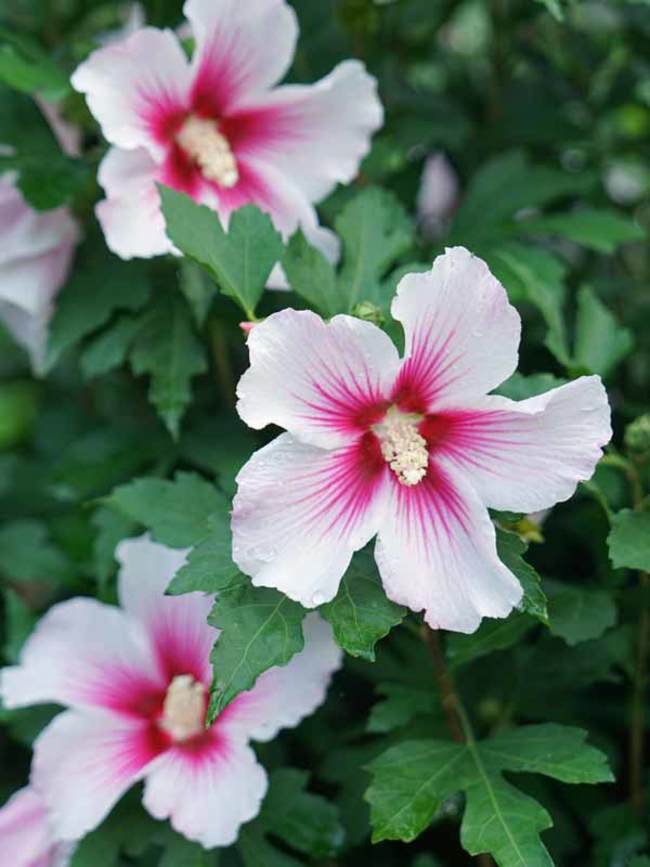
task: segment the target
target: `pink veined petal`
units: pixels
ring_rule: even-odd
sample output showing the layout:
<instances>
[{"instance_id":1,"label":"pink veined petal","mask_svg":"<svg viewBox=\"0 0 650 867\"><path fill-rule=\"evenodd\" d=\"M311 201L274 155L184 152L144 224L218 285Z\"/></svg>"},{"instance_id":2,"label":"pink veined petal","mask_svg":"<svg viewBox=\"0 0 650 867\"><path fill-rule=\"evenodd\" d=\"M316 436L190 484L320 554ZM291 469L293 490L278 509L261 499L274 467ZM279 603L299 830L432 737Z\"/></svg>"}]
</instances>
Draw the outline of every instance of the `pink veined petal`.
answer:
<instances>
[{"instance_id":1,"label":"pink veined petal","mask_svg":"<svg viewBox=\"0 0 650 867\"><path fill-rule=\"evenodd\" d=\"M97 827L124 793L145 774L148 765L168 747L168 741L155 726L146 720L130 718L104 711L73 711L63 712L49 724L35 742L32 778L46 804L56 836L63 840L75 840Z\"/></svg>"},{"instance_id":2,"label":"pink veined petal","mask_svg":"<svg viewBox=\"0 0 650 867\"><path fill-rule=\"evenodd\" d=\"M162 701L167 683L159 671L145 632L119 609L88 598L77 598L53 606L40 621L25 645L18 665L3 669L0 673L0 695L5 706L11 708L50 702L86 708L100 707L107 708L132 716L142 716Z\"/></svg>"},{"instance_id":3,"label":"pink veined petal","mask_svg":"<svg viewBox=\"0 0 650 867\"><path fill-rule=\"evenodd\" d=\"M266 773L257 761L252 749L242 741L223 734L216 725L197 743L173 747L157 760L147 773L143 801L145 808L157 819L170 819L173 828L188 838L201 843L204 847L227 846L235 842L240 826L257 815L267 788Z\"/></svg>"},{"instance_id":4,"label":"pink veined petal","mask_svg":"<svg viewBox=\"0 0 650 867\"><path fill-rule=\"evenodd\" d=\"M331 628L317 613L308 614L303 625L305 644L304 649L292 658L286 666L275 667L263 673L257 680L252 690L243 693L230 704L217 720L219 729L259 741L269 741L283 728L295 726L324 702L327 690L333 674L341 665L342 653L334 641Z\"/></svg>"},{"instance_id":5,"label":"pink veined petal","mask_svg":"<svg viewBox=\"0 0 650 867\"><path fill-rule=\"evenodd\" d=\"M100 123L104 135L111 144L128 149L145 147L156 160L162 159L173 135L189 108L189 95L191 83L190 65L175 34L170 31L147 27L137 31L124 40L112 43L95 51L76 70L70 79L74 88L85 94L90 111Z\"/></svg>"},{"instance_id":6,"label":"pink veined petal","mask_svg":"<svg viewBox=\"0 0 650 867\"><path fill-rule=\"evenodd\" d=\"M49 823L45 806L41 798L33 788L29 786L15 792L0 810L0 840L2 844L2 861L10 867L56 867L63 867L69 863L69 858L56 856L63 855L60 844L55 844Z\"/></svg>"},{"instance_id":7,"label":"pink veined petal","mask_svg":"<svg viewBox=\"0 0 650 867\"><path fill-rule=\"evenodd\" d=\"M186 551L174 549L152 541L147 534L138 538L121 541L116 550L116 558L121 565L119 576L119 599L126 613L142 624L156 655L156 670L160 672L167 683L180 674L189 674L208 685L211 680L209 657L211 648L218 634L217 630L207 624L206 620L214 599L202 593L192 593L170 597L164 595L170 581L186 560Z\"/></svg>"},{"instance_id":8,"label":"pink veined petal","mask_svg":"<svg viewBox=\"0 0 650 867\"><path fill-rule=\"evenodd\" d=\"M96 205L96 214L102 228L107 245L114 253L124 259L136 257L147 258L172 252L174 248L166 235L164 218L161 211L159 194L155 185L160 176L162 169L145 149L128 150L110 148L100 165L98 175L99 182L108 196Z\"/></svg>"},{"instance_id":9,"label":"pink veined petal","mask_svg":"<svg viewBox=\"0 0 650 867\"><path fill-rule=\"evenodd\" d=\"M301 190L309 202L319 201L339 183L347 183L355 177L362 159L369 152L371 136L382 126L383 110L377 95L376 81L358 60L349 60L340 64L327 76L314 85L285 85L273 91L257 103L248 101L224 119L223 128L238 157L243 159L249 156L273 166Z\"/></svg>"},{"instance_id":10,"label":"pink veined petal","mask_svg":"<svg viewBox=\"0 0 650 867\"><path fill-rule=\"evenodd\" d=\"M196 39L196 47L192 63L194 82L192 92L192 104L195 111L206 116L220 116L245 96L259 94L271 87L284 75L292 60L298 33L298 26L294 10L283 0L246 0L245 4L238 0L187 0L184 9Z\"/></svg>"},{"instance_id":11,"label":"pink veined petal","mask_svg":"<svg viewBox=\"0 0 650 867\"><path fill-rule=\"evenodd\" d=\"M394 398L403 408L421 412L430 412L482 396L505 380L516 368L521 326L518 313L509 303L504 289L492 275L484 262L461 247L454 247L435 259L431 272L406 275L400 282L391 309L393 317L403 324L405 332L405 359L395 386Z\"/></svg>"},{"instance_id":12,"label":"pink veined petal","mask_svg":"<svg viewBox=\"0 0 650 867\"><path fill-rule=\"evenodd\" d=\"M376 532L385 498L387 466L372 443L361 440L340 449L328 451L301 442L289 434L283 434L252 456L237 477L238 490L233 503L233 558L242 571L251 576L255 585L274 587L307 607L316 607L334 596L354 551L362 548ZM262 324L251 331L250 339Z\"/></svg>"},{"instance_id":13,"label":"pink veined petal","mask_svg":"<svg viewBox=\"0 0 650 867\"><path fill-rule=\"evenodd\" d=\"M578 483L591 477L602 454L602 448L611 438L610 413L606 392L599 377L592 376L579 379L541 395L519 402L496 396L487 396L473 405L441 416L445 430L436 448L461 470L486 504L493 508L528 512L540 510L567 499L573 494Z\"/></svg>"},{"instance_id":14,"label":"pink veined petal","mask_svg":"<svg viewBox=\"0 0 650 867\"><path fill-rule=\"evenodd\" d=\"M336 316L327 324L312 312L287 309L270 316L253 330L248 340L251 365L240 380L237 391L239 399L237 406L240 416L250 427L261 428L272 423L282 426L305 441L328 447L349 443L382 415L386 408L385 399L399 366L397 351L387 335L372 324L346 315Z\"/></svg>"},{"instance_id":15,"label":"pink veined petal","mask_svg":"<svg viewBox=\"0 0 650 867\"><path fill-rule=\"evenodd\" d=\"M407 487L394 480L391 486L391 502L379 531L375 555L386 593L389 598L416 611L424 609L425 620L432 628L471 633L477 628L482 617L504 617L521 599L522 589L515 577L499 560L496 553L495 530L485 507L468 485L442 465L431 461L426 477L416 486Z\"/></svg>"}]
</instances>

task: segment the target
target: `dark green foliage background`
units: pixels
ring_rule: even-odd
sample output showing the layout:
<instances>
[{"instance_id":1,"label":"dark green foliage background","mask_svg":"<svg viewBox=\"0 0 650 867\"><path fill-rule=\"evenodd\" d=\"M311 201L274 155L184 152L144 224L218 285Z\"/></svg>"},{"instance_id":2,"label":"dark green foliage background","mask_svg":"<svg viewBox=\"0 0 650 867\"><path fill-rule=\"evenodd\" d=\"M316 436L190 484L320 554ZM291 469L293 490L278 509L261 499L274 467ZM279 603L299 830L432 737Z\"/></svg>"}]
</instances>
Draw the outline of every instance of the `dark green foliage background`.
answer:
<instances>
[{"instance_id":1,"label":"dark green foliage background","mask_svg":"<svg viewBox=\"0 0 650 867\"><path fill-rule=\"evenodd\" d=\"M236 471L265 438L244 429L233 410L233 387L247 360L239 320L288 305L369 316L401 340L387 313L400 274L427 267L446 244L461 243L489 261L525 322L520 371L501 391L519 399L586 372L604 377L613 407L614 441L593 481L550 513L538 538L521 516L501 515L501 555L526 585L526 608L502 622L487 622L475 636L442 635L444 655L477 737L511 745L531 731L543 740L516 759L479 744L489 779L506 780L547 809L555 825L537 838L548 822L529 805L518 831L532 847L530 857L499 849L506 826L496 828L490 850L504 866L647 867L650 863L648 764L642 755L649 722L643 631L648 627L650 551L650 430L623 437L630 423L649 409L650 379L650 8L646 2L558 0L294 0L302 33L290 80L312 82L348 56L361 57L377 78L387 120L354 185L336 191L318 210L343 239L343 261L337 272L297 234L284 248L267 218L250 208L236 215L228 235L219 231L212 214L163 189L169 232L186 258L123 263L108 252L91 210L100 193L94 176L106 144L68 77L101 32L120 26L122 4L100 0L5 0L0 10L0 139L17 149L0 167L18 170L22 192L39 210L68 202L85 226L73 273L60 295L47 354L47 376L37 381L7 335L0 333L0 651L5 665L14 662L35 621L56 601L80 593L115 602L114 544L146 527L167 545L193 547L189 565L175 578L170 592L222 591L210 619L225 630L213 653L216 681L211 709L214 714L270 664L283 664L302 646L302 609L272 591L257 591L238 573L229 558L228 511ZM492 863L471 840L470 817L473 765L443 786L435 756L461 748L451 742L419 619L384 600L371 556L361 551L346 576L344 591L322 611L348 655L323 708L298 728L257 749L274 782L262 813L229 851L205 853L146 816L133 792L77 851L72 867L293 867L297 866L448 867ZM424 159L433 150L445 151L459 176L460 206L435 240L418 230L413 213ZM0 802L27 781L31 742L55 708L0 712ZM84 129L84 156L76 161L61 155L31 96L63 100L66 116ZM148 24L175 26L182 20L179 0L149 0L145 5ZM294 292L263 294L264 279L279 254ZM266 627L243 671L241 636L254 633L263 607ZM475 808L480 821L492 822L497 805L489 799ZM633 187L617 194L612 179L624 169ZM530 538L526 551L512 530Z\"/></svg>"}]
</instances>

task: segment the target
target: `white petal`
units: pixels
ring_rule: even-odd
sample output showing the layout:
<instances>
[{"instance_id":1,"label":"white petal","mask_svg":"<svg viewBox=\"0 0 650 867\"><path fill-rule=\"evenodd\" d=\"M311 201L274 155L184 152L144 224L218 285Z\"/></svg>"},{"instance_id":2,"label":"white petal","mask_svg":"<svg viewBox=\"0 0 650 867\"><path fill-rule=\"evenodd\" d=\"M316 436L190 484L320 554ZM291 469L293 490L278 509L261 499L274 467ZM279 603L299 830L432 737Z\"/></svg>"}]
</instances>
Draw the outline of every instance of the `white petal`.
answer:
<instances>
[{"instance_id":1,"label":"white petal","mask_svg":"<svg viewBox=\"0 0 650 867\"><path fill-rule=\"evenodd\" d=\"M152 541L147 534L139 538L122 541L116 549L116 558L121 566L119 573L119 595L121 604L127 613L142 624L156 655L158 668L162 670L167 681L180 674L192 674L195 678L209 685L211 678L209 653L219 632L207 624L206 619L214 599L202 593L190 593L179 596L165 596L165 591L172 578L185 562L186 551L171 548Z\"/></svg>"},{"instance_id":2,"label":"white petal","mask_svg":"<svg viewBox=\"0 0 650 867\"><path fill-rule=\"evenodd\" d=\"M415 486L406 487L395 481L392 486L392 502L379 532L375 554L384 587L389 598L416 611L424 609L426 622L433 628L472 633L478 626L482 617L505 617L521 599L522 589L515 577L498 559L496 552L495 530L486 509L472 490L444 467L432 463L424 480Z\"/></svg>"},{"instance_id":3,"label":"white petal","mask_svg":"<svg viewBox=\"0 0 650 867\"><path fill-rule=\"evenodd\" d=\"M49 824L45 806L41 798L33 787L26 787L14 793L0 810L0 839L2 843L2 857L7 867L53 867L59 846L55 845ZM69 863L69 858L57 859L57 867L63 867Z\"/></svg>"},{"instance_id":4,"label":"white petal","mask_svg":"<svg viewBox=\"0 0 650 867\"><path fill-rule=\"evenodd\" d=\"M196 39L196 46L192 65L195 78L194 100L208 105L218 114L232 106L244 96L261 93L273 85L284 75L292 60L298 32L296 16L292 8L283 0L205 0L186 0L184 12L190 23Z\"/></svg>"},{"instance_id":5,"label":"white petal","mask_svg":"<svg viewBox=\"0 0 650 867\"><path fill-rule=\"evenodd\" d=\"M144 630L117 608L86 598L77 598L56 605L41 619L22 650L19 664L0 671L0 695L5 706L9 708L49 702L84 707L107 707L128 712L138 704L142 696L154 693L167 686L158 667Z\"/></svg>"},{"instance_id":6,"label":"white petal","mask_svg":"<svg viewBox=\"0 0 650 867\"><path fill-rule=\"evenodd\" d=\"M313 85L285 85L267 95L257 105L249 101L239 109L247 118L253 132L248 141L244 139L240 147L243 154L249 153L274 166L299 187L309 201L318 202L339 183L348 183L357 175L360 163L369 151L371 136L382 126L383 110L377 95L376 81L359 61L349 60L340 64L328 75ZM254 123L259 112L259 122ZM236 124L236 114L231 123Z\"/></svg>"},{"instance_id":7,"label":"white petal","mask_svg":"<svg viewBox=\"0 0 650 867\"><path fill-rule=\"evenodd\" d=\"M38 737L34 745L34 759L32 769L32 779L45 801L56 836L63 840L75 840L97 827L119 799L143 774L150 762L160 754L161 742L152 732L146 720L124 717L101 711L66 711L55 718Z\"/></svg>"},{"instance_id":8,"label":"white petal","mask_svg":"<svg viewBox=\"0 0 650 867\"><path fill-rule=\"evenodd\" d=\"M128 149L144 147L155 157L161 159L167 148L166 122L188 108L191 79L190 66L176 35L169 31L146 27L121 41L112 43L93 52L88 59L79 66L71 77L72 87L85 94L89 109L101 125L103 134L111 144Z\"/></svg>"},{"instance_id":9,"label":"white petal","mask_svg":"<svg viewBox=\"0 0 650 867\"><path fill-rule=\"evenodd\" d=\"M376 531L384 500L387 466L382 460L379 467L365 465L362 443L329 452L298 441L289 434L283 434L253 455L237 476L238 490L233 503L233 558L242 571L251 576L255 585L275 587L307 607L316 607L334 596L354 551L364 546Z\"/></svg>"},{"instance_id":10,"label":"white petal","mask_svg":"<svg viewBox=\"0 0 650 867\"><path fill-rule=\"evenodd\" d=\"M105 236L107 246L122 259L129 259L134 257L147 258L173 252L173 246L166 235L164 218L161 211L159 194L155 185L159 168L145 149L129 151L111 147L99 167L98 178L108 197L96 205L96 214Z\"/></svg>"},{"instance_id":11,"label":"white petal","mask_svg":"<svg viewBox=\"0 0 650 867\"><path fill-rule=\"evenodd\" d=\"M250 427L260 428L273 423L288 429L304 440L325 446L339 445L348 442L368 427L364 416L386 397L399 365L396 349L386 334L372 324L346 315L336 316L327 324L313 312L286 309L269 317L253 329L248 340L251 365L241 378L237 389L239 414Z\"/></svg>"},{"instance_id":12,"label":"white petal","mask_svg":"<svg viewBox=\"0 0 650 867\"><path fill-rule=\"evenodd\" d=\"M442 152L435 152L428 157L425 162L417 197L417 211L419 220L428 234L435 235L451 215L458 199L458 178L446 155Z\"/></svg>"},{"instance_id":13,"label":"white petal","mask_svg":"<svg viewBox=\"0 0 650 867\"><path fill-rule=\"evenodd\" d=\"M406 275L400 282L392 306L392 316L403 324L405 332L405 360L396 388L398 392L416 400L420 411L429 411L450 405L459 406L465 400L482 396L505 380L516 368L521 325L518 313L509 303L504 289L492 275L484 262L461 247L455 247L435 259L431 272Z\"/></svg>"},{"instance_id":14,"label":"white petal","mask_svg":"<svg viewBox=\"0 0 650 867\"><path fill-rule=\"evenodd\" d=\"M268 741L275 737L280 729L295 726L305 717L312 713L323 703L332 675L341 666L342 652L334 641L331 627L315 613L311 613L304 621L305 648L285 666L271 668L258 678L253 689L238 696L218 719L217 725L229 731L235 731L259 741Z\"/></svg>"},{"instance_id":15,"label":"white petal","mask_svg":"<svg viewBox=\"0 0 650 867\"><path fill-rule=\"evenodd\" d=\"M599 377L592 376L579 379L541 395L519 402L496 396L489 396L456 413L450 412L451 425L445 441L440 444L440 451L461 468L486 504L492 508L528 512L544 509L569 498L574 492L578 483L591 477L602 454L602 448L611 438L610 413L606 392Z\"/></svg>"},{"instance_id":16,"label":"white petal","mask_svg":"<svg viewBox=\"0 0 650 867\"><path fill-rule=\"evenodd\" d=\"M212 741L211 746L194 751L186 750L181 747L171 749L157 760L147 775L143 801L147 810L157 819L169 818L174 829L188 838L201 843L204 847L227 846L235 842L240 826L257 815L267 788L267 779L252 750L240 740L226 737Z\"/></svg>"}]
</instances>

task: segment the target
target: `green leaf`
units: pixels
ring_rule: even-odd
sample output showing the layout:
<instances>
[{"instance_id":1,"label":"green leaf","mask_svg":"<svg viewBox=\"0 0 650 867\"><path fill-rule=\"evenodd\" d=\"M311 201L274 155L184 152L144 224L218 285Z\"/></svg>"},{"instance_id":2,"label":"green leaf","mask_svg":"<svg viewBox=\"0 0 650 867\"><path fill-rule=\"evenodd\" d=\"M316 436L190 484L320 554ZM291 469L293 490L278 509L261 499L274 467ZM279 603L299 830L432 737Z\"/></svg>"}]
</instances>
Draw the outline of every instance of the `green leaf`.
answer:
<instances>
[{"instance_id":1,"label":"green leaf","mask_svg":"<svg viewBox=\"0 0 650 867\"><path fill-rule=\"evenodd\" d=\"M157 863L157 867L217 867L220 861L219 850L206 851L201 844L189 840L179 834L169 832L163 840L164 846L163 854Z\"/></svg>"},{"instance_id":2,"label":"green leaf","mask_svg":"<svg viewBox=\"0 0 650 867\"><path fill-rule=\"evenodd\" d=\"M272 667L285 665L304 645L302 622L306 612L302 607L274 589L253 586L247 580L227 586L219 595L208 618L210 624L222 630L210 656L214 669L213 688L208 718L213 719L240 693L251 688L260 674Z\"/></svg>"},{"instance_id":3,"label":"green leaf","mask_svg":"<svg viewBox=\"0 0 650 867\"><path fill-rule=\"evenodd\" d=\"M467 635L452 633L448 636L447 647L449 663L454 667L458 667L496 651L506 649L520 642L523 637L531 631L535 624L532 618L524 614L512 613L509 617L502 619L485 619L473 634Z\"/></svg>"},{"instance_id":4,"label":"green leaf","mask_svg":"<svg viewBox=\"0 0 650 867\"><path fill-rule=\"evenodd\" d=\"M244 827L240 832L237 842L237 850L245 867L304 867L303 863L276 848L266 839L263 829L257 822Z\"/></svg>"},{"instance_id":5,"label":"green leaf","mask_svg":"<svg viewBox=\"0 0 650 867\"><path fill-rule=\"evenodd\" d=\"M63 99L70 90L69 78L50 58L47 52L35 42L4 28L0 28L0 81L21 92L32 94L37 93L49 101L57 101Z\"/></svg>"},{"instance_id":6,"label":"green leaf","mask_svg":"<svg viewBox=\"0 0 650 867\"><path fill-rule=\"evenodd\" d=\"M148 528L155 540L171 547L184 548L203 540L211 532L213 515L227 515L230 506L224 496L212 485L196 474L178 472L173 481L154 478L140 478L115 488L103 502L128 518Z\"/></svg>"},{"instance_id":7,"label":"green leaf","mask_svg":"<svg viewBox=\"0 0 650 867\"><path fill-rule=\"evenodd\" d=\"M176 573L169 586L167 592L173 595L196 591L211 593L220 592L242 576L232 560L232 540L229 512L224 508L208 517L208 534L188 555L186 564Z\"/></svg>"},{"instance_id":8,"label":"green leaf","mask_svg":"<svg viewBox=\"0 0 650 867\"><path fill-rule=\"evenodd\" d=\"M55 365L64 353L75 345L84 337L103 326L116 310L137 310L145 304L150 294L150 284L146 267L141 262L127 263L113 257L102 256L81 265L59 295L50 328L45 366L48 371Z\"/></svg>"},{"instance_id":9,"label":"green leaf","mask_svg":"<svg viewBox=\"0 0 650 867\"><path fill-rule=\"evenodd\" d=\"M20 652L25 642L31 633L37 621L37 615L13 589L9 588L3 588L2 595L4 606L4 641L2 650L4 658L9 662L15 664L19 662Z\"/></svg>"},{"instance_id":10,"label":"green leaf","mask_svg":"<svg viewBox=\"0 0 650 867\"><path fill-rule=\"evenodd\" d=\"M126 361L129 351L142 324L141 319L127 315L123 315L99 334L90 340L81 353L80 362L83 375L88 379L103 375L120 366Z\"/></svg>"},{"instance_id":11,"label":"green leaf","mask_svg":"<svg viewBox=\"0 0 650 867\"><path fill-rule=\"evenodd\" d=\"M259 819L268 832L279 838L295 850L317 858L334 858L341 849L344 842L344 833L336 807L321 796L305 791L309 776L306 771L285 768L274 771L270 776L268 793L264 801Z\"/></svg>"},{"instance_id":12,"label":"green leaf","mask_svg":"<svg viewBox=\"0 0 650 867\"><path fill-rule=\"evenodd\" d=\"M630 353L634 345L634 339L630 330L619 325L614 317L589 287L583 287L578 294L578 309L576 325L575 352L575 362L588 371L605 377L616 367L618 363Z\"/></svg>"},{"instance_id":13,"label":"green leaf","mask_svg":"<svg viewBox=\"0 0 650 867\"><path fill-rule=\"evenodd\" d=\"M625 509L617 513L612 520L612 528L607 540L609 548L609 555L614 568L626 568L650 571L650 512L642 512Z\"/></svg>"},{"instance_id":14,"label":"green leaf","mask_svg":"<svg viewBox=\"0 0 650 867\"><path fill-rule=\"evenodd\" d=\"M518 227L522 231L534 234L551 234L560 236L601 253L611 254L623 243L641 240L645 237L645 232L637 222L629 217L609 209L600 210L579 210L567 213L522 220Z\"/></svg>"},{"instance_id":15,"label":"green leaf","mask_svg":"<svg viewBox=\"0 0 650 867\"><path fill-rule=\"evenodd\" d=\"M271 218L253 205L246 205L231 214L227 234L222 227L219 216L209 208L195 203L190 197L159 184L163 212L166 222L168 236L182 253L208 270L223 292L238 302L249 320L254 319L255 308L261 296L272 268L281 257L283 247L280 235L273 226Z\"/></svg>"},{"instance_id":16,"label":"green leaf","mask_svg":"<svg viewBox=\"0 0 650 867\"><path fill-rule=\"evenodd\" d=\"M522 610L546 624L548 623L547 601L541 583L541 578L532 566L523 559L522 554L527 550L527 544L517 535L497 528L497 551L499 558L513 573L517 578L522 586L524 594L521 604Z\"/></svg>"},{"instance_id":17,"label":"green leaf","mask_svg":"<svg viewBox=\"0 0 650 867\"><path fill-rule=\"evenodd\" d=\"M136 857L142 854L148 847L157 829L158 825L142 808L136 799L137 795L134 791L122 799L103 823L84 837L74 850L69 867L117 867L122 862L118 861L121 852Z\"/></svg>"},{"instance_id":18,"label":"green leaf","mask_svg":"<svg viewBox=\"0 0 650 867\"><path fill-rule=\"evenodd\" d=\"M196 336L187 304L179 293L160 292L154 306L145 314L130 354L131 367L136 375L147 373L151 376L149 396L173 437L178 437L180 421L191 400L190 384L193 377L205 371L207 367L204 346Z\"/></svg>"},{"instance_id":19,"label":"green leaf","mask_svg":"<svg viewBox=\"0 0 650 867\"><path fill-rule=\"evenodd\" d=\"M440 701L436 690L432 687L425 688L406 684L389 682L377 684L376 692L384 696L383 700L377 703L372 707L368 720L367 731L373 733L386 733L407 724L417 717L423 715L427 716L440 711Z\"/></svg>"},{"instance_id":20,"label":"green leaf","mask_svg":"<svg viewBox=\"0 0 650 867\"><path fill-rule=\"evenodd\" d=\"M566 383L567 380L559 378L549 373L541 373L525 376L519 373L515 373L504 383L495 390L496 393L517 401L526 399L543 393Z\"/></svg>"},{"instance_id":21,"label":"green leaf","mask_svg":"<svg viewBox=\"0 0 650 867\"><path fill-rule=\"evenodd\" d=\"M554 583L555 592L549 598L549 624L551 633L562 638L571 646L584 641L600 637L604 632L615 624L617 616L616 607L608 591L576 587Z\"/></svg>"},{"instance_id":22,"label":"green leaf","mask_svg":"<svg viewBox=\"0 0 650 867\"><path fill-rule=\"evenodd\" d=\"M578 783L610 782L613 778L603 753L585 743L585 734L582 730L551 724L525 727L477 743L473 740L460 744L432 740L404 742L389 748L371 763L372 782L365 796L371 806L371 820L375 843L385 839L413 840L428 826L445 800L460 790L465 792L466 805L461 828L461 844L472 855L489 852L501 867L551 867L552 861L538 834L552 825L551 818L541 805L515 788L502 777L502 771L540 773L565 782Z\"/></svg>"},{"instance_id":23,"label":"green leaf","mask_svg":"<svg viewBox=\"0 0 650 867\"><path fill-rule=\"evenodd\" d=\"M364 551L356 554L343 578L336 597L319 609L324 618L332 625L336 641L343 650L351 655L374 661L376 643L403 620L406 613L405 609L388 600L383 589L374 559L369 552Z\"/></svg>"},{"instance_id":24,"label":"green leaf","mask_svg":"<svg viewBox=\"0 0 650 867\"><path fill-rule=\"evenodd\" d=\"M37 210L49 210L65 204L81 190L89 178L89 167L79 159L74 159L56 151L38 152L27 152L21 151L14 154L0 156L0 172L12 170L18 173L17 185L26 201Z\"/></svg>"},{"instance_id":25,"label":"green leaf","mask_svg":"<svg viewBox=\"0 0 650 867\"><path fill-rule=\"evenodd\" d=\"M337 282L335 269L321 251L309 244L300 228L291 237L283 254L282 263L289 284L294 292L306 300L311 306L325 317L330 317L338 313L347 312L346 296Z\"/></svg>"},{"instance_id":26,"label":"green leaf","mask_svg":"<svg viewBox=\"0 0 650 867\"><path fill-rule=\"evenodd\" d=\"M23 519L1 525L0 530L0 572L7 578L17 582L38 581L56 585L64 582L74 574L74 569L68 559L50 540L47 526L41 521L34 519Z\"/></svg>"},{"instance_id":27,"label":"green leaf","mask_svg":"<svg viewBox=\"0 0 650 867\"><path fill-rule=\"evenodd\" d=\"M414 238L413 225L404 208L392 193L378 188L368 187L353 197L341 211L335 222L335 227L342 240L343 250L343 265L339 275L339 295L346 299L348 313L361 301L381 302L381 281L389 267L412 246Z\"/></svg>"},{"instance_id":28,"label":"green leaf","mask_svg":"<svg viewBox=\"0 0 650 867\"><path fill-rule=\"evenodd\" d=\"M117 544L132 534L135 527L134 521L110 508L100 507L94 512L91 522L96 529L96 533L93 545L94 574L100 588L104 588L115 570L117 565L114 555Z\"/></svg>"}]
</instances>

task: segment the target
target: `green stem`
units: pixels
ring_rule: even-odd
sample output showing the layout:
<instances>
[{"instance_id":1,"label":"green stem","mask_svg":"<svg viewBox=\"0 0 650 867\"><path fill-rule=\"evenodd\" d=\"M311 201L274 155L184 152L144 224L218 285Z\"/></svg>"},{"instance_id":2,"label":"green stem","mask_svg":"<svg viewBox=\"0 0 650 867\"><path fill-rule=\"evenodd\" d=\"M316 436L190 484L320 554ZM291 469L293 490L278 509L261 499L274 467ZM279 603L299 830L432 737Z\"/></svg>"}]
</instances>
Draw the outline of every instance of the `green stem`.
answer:
<instances>
[{"instance_id":1,"label":"green stem","mask_svg":"<svg viewBox=\"0 0 650 867\"><path fill-rule=\"evenodd\" d=\"M633 688L630 735L629 742L629 773L630 801L638 815L644 816L644 789L645 745L646 694L648 677L647 662L650 645L650 614L643 598L642 608L639 620L637 638L637 649ZM647 591L650 587L650 575L644 571L640 576L641 591Z\"/></svg>"}]
</instances>

